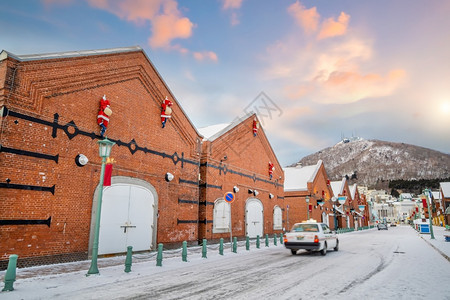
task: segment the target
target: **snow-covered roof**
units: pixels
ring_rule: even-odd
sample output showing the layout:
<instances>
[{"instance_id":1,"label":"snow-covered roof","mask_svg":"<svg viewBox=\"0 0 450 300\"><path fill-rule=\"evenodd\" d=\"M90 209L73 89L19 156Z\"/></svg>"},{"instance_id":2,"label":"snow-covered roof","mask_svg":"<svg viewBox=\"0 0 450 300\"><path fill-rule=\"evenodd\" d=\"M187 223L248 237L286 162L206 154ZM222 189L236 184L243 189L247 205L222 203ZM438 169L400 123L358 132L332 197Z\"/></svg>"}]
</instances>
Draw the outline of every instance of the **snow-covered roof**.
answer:
<instances>
[{"instance_id":1,"label":"snow-covered roof","mask_svg":"<svg viewBox=\"0 0 450 300\"><path fill-rule=\"evenodd\" d=\"M441 193L437 191L433 192L432 193L433 199L438 200L442 199L441 198Z\"/></svg>"},{"instance_id":2,"label":"snow-covered roof","mask_svg":"<svg viewBox=\"0 0 450 300\"><path fill-rule=\"evenodd\" d=\"M331 187L334 195L336 198L339 195L343 194L343 192L345 185L346 179L344 176L343 179L340 181L331 181L330 184Z\"/></svg>"},{"instance_id":3,"label":"snow-covered roof","mask_svg":"<svg viewBox=\"0 0 450 300\"><path fill-rule=\"evenodd\" d=\"M409 200L413 198L411 194L409 193L402 193L400 194L400 198L403 202L403 200Z\"/></svg>"},{"instance_id":4,"label":"snow-covered roof","mask_svg":"<svg viewBox=\"0 0 450 300\"><path fill-rule=\"evenodd\" d=\"M350 187L350 192L352 200L353 199L355 199L355 197L357 189L357 185L356 183Z\"/></svg>"},{"instance_id":5,"label":"snow-covered roof","mask_svg":"<svg viewBox=\"0 0 450 300\"><path fill-rule=\"evenodd\" d=\"M450 182L441 182L440 185L440 190L442 191L443 197L444 198L450 198Z\"/></svg>"},{"instance_id":6,"label":"snow-covered roof","mask_svg":"<svg viewBox=\"0 0 450 300\"><path fill-rule=\"evenodd\" d=\"M138 46L134 46L130 47L125 47L106 49L91 50L73 51L61 52L53 53L35 54L21 55L17 55L4 50L0 54L0 61L7 57L11 57L19 61L28 61L50 59L67 58L74 57L78 57L94 55L110 54L127 52L142 51L142 48Z\"/></svg>"},{"instance_id":7,"label":"snow-covered roof","mask_svg":"<svg viewBox=\"0 0 450 300\"><path fill-rule=\"evenodd\" d=\"M230 126L230 123L220 123L222 124L218 124L200 128L198 128L199 133L202 135L203 135L204 139L202 140L211 140L211 138L217 136L215 135L220 136L219 132L220 133L229 126Z\"/></svg>"},{"instance_id":8,"label":"snow-covered roof","mask_svg":"<svg viewBox=\"0 0 450 300\"><path fill-rule=\"evenodd\" d=\"M316 176L319 169L322 164L322 160L319 160L317 164L308 166L300 167L301 166L283 168L285 174L284 187L284 191L302 191L307 190L307 183L313 181Z\"/></svg>"},{"instance_id":9,"label":"snow-covered roof","mask_svg":"<svg viewBox=\"0 0 450 300\"><path fill-rule=\"evenodd\" d=\"M238 118L236 118L233 122L229 123L225 123L217 124L200 128L197 129L200 133L200 134L204 136L204 141L208 140L209 141L213 141L241 123L249 117L255 113L251 112L242 117Z\"/></svg>"},{"instance_id":10,"label":"snow-covered roof","mask_svg":"<svg viewBox=\"0 0 450 300\"><path fill-rule=\"evenodd\" d=\"M363 217L363 214L359 213L361 212L353 211L361 217Z\"/></svg>"},{"instance_id":11,"label":"snow-covered roof","mask_svg":"<svg viewBox=\"0 0 450 300\"><path fill-rule=\"evenodd\" d=\"M345 214L342 208L343 208L341 204L341 206L334 205L336 210L337 211L343 215L345 215Z\"/></svg>"}]
</instances>

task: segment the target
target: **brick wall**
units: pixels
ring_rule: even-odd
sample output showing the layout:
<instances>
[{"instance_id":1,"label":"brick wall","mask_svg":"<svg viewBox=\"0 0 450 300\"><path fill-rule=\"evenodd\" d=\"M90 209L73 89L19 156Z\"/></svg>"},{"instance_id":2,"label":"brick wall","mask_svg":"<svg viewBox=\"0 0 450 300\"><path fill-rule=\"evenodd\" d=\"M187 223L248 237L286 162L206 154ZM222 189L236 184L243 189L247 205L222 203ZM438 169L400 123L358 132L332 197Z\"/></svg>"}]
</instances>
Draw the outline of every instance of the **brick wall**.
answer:
<instances>
[{"instance_id":1,"label":"brick wall","mask_svg":"<svg viewBox=\"0 0 450 300\"><path fill-rule=\"evenodd\" d=\"M253 136L252 128L254 116L253 114L213 141L204 142L201 164L201 182L203 186L200 190L201 199L199 209L200 219L205 218L206 222L200 226L200 237L210 239L229 238L230 233L213 233L213 213L214 203L217 199L222 198L226 192L232 192L235 185L239 188L239 192L235 194L235 199L231 206L231 215L233 235L242 238L246 236L245 211L247 199L256 198L260 200L263 206L263 219L264 225L263 230L264 234L281 233L281 230L273 230L273 210L276 204L285 211L284 192L283 188L284 174L262 128L258 132L257 137ZM272 180L269 178L268 165L270 160L276 165ZM248 189L259 191L257 196L248 193ZM271 200L269 194L274 196Z\"/></svg>"},{"instance_id":2,"label":"brick wall","mask_svg":"<svg viewBox=\"0 0 450 300\"><path fill-rule=\"evenodd\" d=\"M87 253L88 249L94 192L99 183L101 160L98 154L99 127L96 122L100 98L105 94L110 102L113 113L105 136L117 142L110 156L115 159L113 175L141 179L151 184L157 190L159 201L157 242L171 244L186 240L194 242L198 239L197 224L179 222L179 220L198 220L198 205L180 202L179 199L198 201L199 145L200 137L142 50L129 52L67 58L21 61L9 58L0 62L0 103L3 108L0 160L0 200L2 204L0 234L0 261L4 262L12 254L18 254L20 259L34 258L38 261L49 261L48 257L79 257L79 253ZM174 103L172 117L167 123L166 128L161 128L160 105L166 95ZM14 221L46 220L51 217L50 227L44 224L8 224ZM81 153L89 157L89 163L83 167L75 165L75 157ZM166 172L174 173L175 179L169 183L163 179Z\"/></svg>"},{"instance_id":3,"label":"brick wall","mask_svg":"<svg viewBox=\"0 0 450 300\"><path fill-rule=\"evenodd\" d=\"M331 188L328 184L328 178L323 164L321 164L314 178L311 182L307 182L307 190L303 191L285 191L285 197L286 203L289 204L289 228L295 223L306 221L308 215L307 211L309 207L306 202L306 195L310 198L311 211L309 213L309 218L321 222L326 220L322 220L322 215L324 211L327 215L333 214L333 208L331 200L333 193ZM330 227L334 229L334 221L330 223ZM323 206L319 205L318 201L324 201Z\"/></svg>"}]
</instances>

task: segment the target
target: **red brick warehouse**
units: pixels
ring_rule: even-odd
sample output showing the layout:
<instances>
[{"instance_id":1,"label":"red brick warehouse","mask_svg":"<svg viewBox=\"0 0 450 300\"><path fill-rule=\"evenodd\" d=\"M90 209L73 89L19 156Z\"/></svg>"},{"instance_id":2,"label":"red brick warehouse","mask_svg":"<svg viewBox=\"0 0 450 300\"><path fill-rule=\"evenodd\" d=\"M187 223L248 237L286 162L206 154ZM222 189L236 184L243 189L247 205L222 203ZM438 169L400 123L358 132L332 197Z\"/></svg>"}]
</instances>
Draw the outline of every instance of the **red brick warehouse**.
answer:
<instances>
[{"instance_id":1,"label":"red brick warehouse","mask_svg":"<svg viewBox=\"0 0 450 300\"><path fill-rule=\"evenodd\" d=\"M263 129L259 127L259 121L255 114L251 114L227 124L220 124L198 129L205 136L201 160L200 194L199 217L200 222L199 237L215 240L230 237L230 234L241 238L248 236L252 238L261 237L266 234L281 233L283 228L284 194L283 187L284 173L265 134ZM225 192L234 192L235 199L231 204L224 200Z\"/></svg>"},{"instance_id":2,"label":"red brick warehouse","mask_svg":"<svg viewBox=\"0 0 450 300\"><path fill-rule=\"evenodd\" d=\"M284 167L285 177L285 183L284 185L287 221L288 230L296 223L306 221L308 217L317 221L325 223L334 229L334 222L329 220L334 218L334 213L331 199L333 195L323 162L319 160L316 165L304 166L298 165L294 167ZM308 204L305 200L308 199Z\"/></svg>"},{"instance_id":3,"label":"red brick warehouse","mask_svg":"<svg viewBox=\"0 0 450 300\"><path fill-rule=\"evenodd\" d=\"M105 94L112 111L105 135L117 144L112 148L111 156L114 160L111 186L104 189L100 233L99 255L126 252L126 245L132 245L135 251L155 249L156 243L177 244L184 240L194 243L198 240L198 206L199 192L198 179L202 138L142 49L138 47L105 50L72 52L44 55L19 56L3 51L0 56L0 107L1 111L0 186L0 200L2 204L0 212L0 266L5 269L9 254L19 254L19 266L34 264L86 259L91 250L101 164L97 141L102 139L97 118L101 99ZM75 160L82 153L90 161L84 166ZM174 174L174 179L169 182L164 179L167 173ZM170 116L163 129L161 116ZM161 108L165 98L172 103Z\"/></svg>"}]
</instances>

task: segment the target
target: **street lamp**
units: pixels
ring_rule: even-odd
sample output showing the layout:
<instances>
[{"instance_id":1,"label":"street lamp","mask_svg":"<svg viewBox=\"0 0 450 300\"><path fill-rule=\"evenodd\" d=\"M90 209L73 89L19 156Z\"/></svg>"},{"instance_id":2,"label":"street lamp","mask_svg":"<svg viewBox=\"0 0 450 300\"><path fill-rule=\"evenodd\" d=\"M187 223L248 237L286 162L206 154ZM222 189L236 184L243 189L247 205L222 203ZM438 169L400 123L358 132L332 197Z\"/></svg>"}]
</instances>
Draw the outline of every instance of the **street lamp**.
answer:
<instances>
[{"instance_id":1,"label":"street lamp","mask_svg":"<svg viewBox=\"0 0 450 300\"><path fill-rule=\"evenodd\" d=\"M337 197L333 197L331 198L333 205L334 221L334 229L336 230L338 229L337 218L335 206L335 204L338 199Z\"/></svg>"},{"instance_id":2,"label":"street lamp","mask_svg":"<svg viewBox=\"0 0 450 300\"><path fill-rule=\"evenodd\" d=\"M431 239L435 239L433 231L432 220L432 205L431 200L432 202L430 195L431 191L427 189L424 190L424 191L426 198L428 208L429 222L430 229ZM429 198L429 202L428 200Z\"/></svg>"},{"instance_id":3,"label":"street lamp","mask_svg":"<svg viewBox=\"0 0 450 300\"><path fill-rule=\"evenodd\" d=\"M86 276L95 274L99 274L99 271L97 265L99 238L100 221L102 201L103 187L105 167L106 160L110 155L112 146L116 143L105 138L104 140L96 141L99 145L99 155L102 159L99 188L95 225L94 240L93 244L91 265L89 270Z\"/></svg>"},{"instance_id":4,"label":"street lamp","mask_svg":"<svg viewBox=\"0 0 450 300\"><path fill-rule=\"evenodd\" d=\"M310 197L308 196L305 197L306 202L307 214L307 222L309 219L309 207Z\"/></svg>"}]
</instances>

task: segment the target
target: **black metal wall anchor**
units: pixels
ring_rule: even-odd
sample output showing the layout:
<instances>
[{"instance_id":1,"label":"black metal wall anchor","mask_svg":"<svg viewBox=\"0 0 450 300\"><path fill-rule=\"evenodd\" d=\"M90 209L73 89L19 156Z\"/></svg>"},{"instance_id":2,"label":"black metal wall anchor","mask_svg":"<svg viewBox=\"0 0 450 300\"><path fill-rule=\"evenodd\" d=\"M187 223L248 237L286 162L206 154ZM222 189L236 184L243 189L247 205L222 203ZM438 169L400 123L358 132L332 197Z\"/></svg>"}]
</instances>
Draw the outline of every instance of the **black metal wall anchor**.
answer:
<instances>
[{"instance_id":1,"label":"black metal wall anchor","mask_svg":"<svg viewBox=\"0 0 450 300\"><path fill-rule=\"evenodd\" d=\"M17 220L19 219L13 220L0 220L0 225L47 225L49 228L51 224L51 217L50 217L46 220Z\"/></svg>"}]
</instances>

